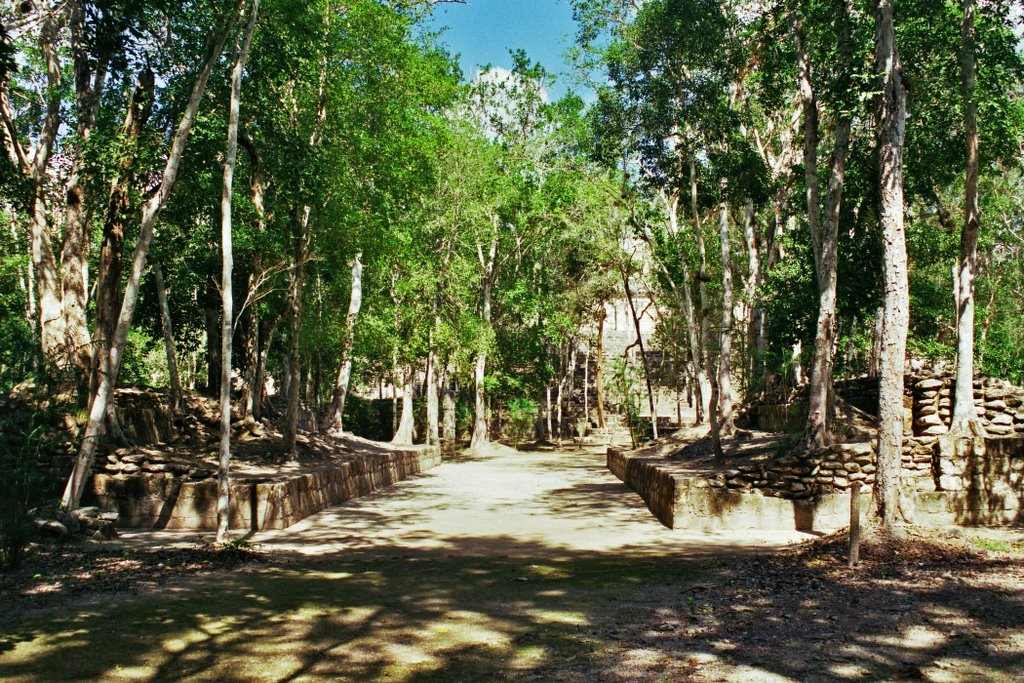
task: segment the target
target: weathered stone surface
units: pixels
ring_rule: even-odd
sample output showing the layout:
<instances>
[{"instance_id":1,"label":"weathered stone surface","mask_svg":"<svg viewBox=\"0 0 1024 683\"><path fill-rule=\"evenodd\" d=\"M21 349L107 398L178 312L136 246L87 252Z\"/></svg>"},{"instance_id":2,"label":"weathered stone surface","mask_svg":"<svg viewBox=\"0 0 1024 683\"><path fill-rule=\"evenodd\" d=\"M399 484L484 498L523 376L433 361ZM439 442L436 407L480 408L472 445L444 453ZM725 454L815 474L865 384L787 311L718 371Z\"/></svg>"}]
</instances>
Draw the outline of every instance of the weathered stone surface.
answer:
<instances>
[{"instance_id":1,"label":"weathered stone surface","mask_svg":"<svg viewBox=\"0 0 1024 683\"><path fill-rule=\"evenodd\" d=\"M35 519L36 530L42 535L53 538L62 539L67 537L70 533L68 527L56 520Z\"/></svg>"},{"instance_id":2,"label":"weathered stone surface","mask_svg":"<svg viewBox=\"0 0 1024 683\"><path fill-rule=\"evenodd\" d=\"M924 414L914 420L914 427L925 427L941 425L942 423L937 414L933 413L931 414Z\"/></svg>"},{"instance_id":3,"label":"weathered stone surface","mask_svg":"<svg viewBox=\"0 0 1024 683\"><path fill-rule=\"evenodd\" d=\"M231 528L255 530L284 528L326 507L372 491L440 464L440 450L436 447L418 447L379 454L369 454L353 461L325 466L299 475L284 476L272 481L236 480L232 487ZM194 479L163 472L142 472L134 476L96 474L93 480L93 495L106 507L116 507L121 514L118 522L124 526L178 529L214 529L216 524L217 481L210 478Z\"/></svg>"},{"instance_id":4,"label":"weathered stone surface","mask_svg":"<svg viewBox=\"0 0 1024 683\"><path fill-rule=\"evenodd\" d=\"M1002 413L995 416L989 420L991 425L1002 425L1009 426L1013 424L1014 420L1012 416L1006 413Z\"/></svg>"},{"instance_id":5,"label":"weathered stone surface","mask_svg":"<svg viewBox=\"0 0 1024 683\"><path fill-rule=\"evenodd\" d=\"M945 425L941 423L938 425L931 426L923 430L922 434L927 435L941 435L947 433L948 429Z\"/></svg>"},{"instance_id":6,"label":"weathered stone surface","mask_svg":"<svg viewBox=\"0 0 1024 683\"><path fill-rule=\"evenodd\" d=\"M949 475L942 475L939 479L938 485L941 490L948 491L957 491L962 490L963 486L960 477Z\"/></svg>"}]
</instances>

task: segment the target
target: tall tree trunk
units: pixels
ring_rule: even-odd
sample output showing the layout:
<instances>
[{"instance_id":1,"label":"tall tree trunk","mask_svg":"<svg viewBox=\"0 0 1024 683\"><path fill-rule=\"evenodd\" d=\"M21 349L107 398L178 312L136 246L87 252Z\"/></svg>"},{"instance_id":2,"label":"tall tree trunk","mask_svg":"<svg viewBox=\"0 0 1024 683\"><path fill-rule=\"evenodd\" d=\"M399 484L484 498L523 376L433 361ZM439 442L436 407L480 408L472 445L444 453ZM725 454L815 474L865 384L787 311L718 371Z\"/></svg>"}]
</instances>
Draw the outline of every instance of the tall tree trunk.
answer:
<instances>
[{"instance_id":1,"label":"tall tree trunk","mask_svg":"<svg viewBox=\"0 0 1024 683\"><path fill-rule=\"evenodd\" d=\"M65 235L61 263L62 306L65 323L65 346L67 350L69 363L74 372L79 393L80 404L84 405L88 398L89 373L92 357L91 342L86 319L88 292L88 250L89 242L85 224L84 191L76 178L68 183L65 216ZM71 173L76 176L81 170L76 168Z\"/></svg>"},{"instance_id":2,"label":"tall tree trunk","mask_svg":"<svg viewBox=\"0 0 1024 683\"><path fill-rule=\"evenodd\" d=\"M486 449L488 441L488 434L484 388L487 353L486 347L478 350L474 371L475 409L474 424L470 448L474 452L480 452ZM493 279L495 274L498 240L497 229L499 228L495 217L494 222L494 234L491 241L488 256L484 256L482 244L478 243L477 247L482 273L482 317L485 327L489 328L491 324L491 302Z\"/></svg>"},{"instance_id":3,"label":"tall tree trunk","mask_svg":"<svg viewBox=\"0 0 1024 683\"><path fill-rule=\"evenodd\" d=\"M884 296L879 389L879 424L877 454L877 469L874 496L883 527L892 528L904 514L901 508L901 449L903 437L903 393L905 356L909 317L908 277L904 225L903 160L905 134L906 98L901 64L895 40L892 0L876 0L876 68L882 77L881 98L878 119L879 141L880 220L882 230L884 270Z\"/></svg>"},{"instance_id":4,"label":"tall tree trunk","mask_svg":"<svg viewBox=\"0 0 1024 683\"><path fill-rule=\"evenodd\" d=\"M630 309L632 318L637 336L637 343L643 364L648 397L649 407L651 414L653 439L658 439L657 415L650 369L646 355L643 342L639 318L637 314L630 287L628 275L624 268L621 272L624 286L624 289Z\"/></svg>"},{"instance_id":5,"label":"tall tree trunk","mask_svg":"<svg viewBox=\"0 0 1024 683\"><path fill-rule=\"evenodd\" d=\"M299 395L301 387L300 358L300 336L303 310L304 264L306 257L306 236L311 213L311 206L304 206L302 212L302 216L293 222L293 255L294 261L289 282L289 314L290 322L289 349L289 364L291 371L291 380L288 387L284 439L285 456L291 459L297 459L296 443L298 427Z\"/></svg>"},{"instance_id":6,"label":"tall tree trunk","mask_svg":"<svg viewBox=\"0 0 1024 683\"><path fill-rule=\"evenodd\" d=\"M343 413L351 376L352 364L352 352L354 337L354 328L361 308L362 298L362 276L363 268L361 251L357 251L351 263L351 283L350 298L346 320L346 325L342 334L342 342L340 354L341 361L330 410L324 425L324 429L340 435L343 431Z\"/></svg>"},{"instance_id":7,"label":"tall tree trunk","mask_svg":"<svg viewBox=\"0 0 1024 683\"><path fill-rule=\"evenodd\" d=\"M259 325L257 365L253 377L254 400L253 405L253 418L257 423L261 420L267 400L266 383L266 366L273 343L274 335L278 326L285 318L286 310L271 320L260 320Z\"/></svg>"},{"instance_id":8,"label":"tall tree trunk","mask_svg":"<svg viewBox=\"0 0 1024 683\"><path fill-rule=\"evenodd\" d=\"M708 370L703 362L702 345L700 335L699 320L700 316L695 311L691 287L692 279L689 266L685 257L680 261L682 270L683 282L680 289L687 334L690 359L694 367L699 401L696 413L696 424L702 424L706 418L711 392L711 383L708 377ZM668 215L670 232L674 235L679 234L679 196L678 191L670 197L666 195L663 197ZM695 171L691 179L695 182ZM676 289L673 282L673 292Z\"/></svg>"},{"instance_id":9,"label":"tall tree trunk","mask_svg":"<svg viewBox=\"0 0 1024 683\"><path fill-rule=\"evenodd\" d=\"M61 507L72 511L78 507L93 464L108 402L112 394L138 297L139 287L146 263L146 258L159 212L173 188L185 146L211 72L221 53L238 10L238 4L232 4L223 14L212 31L192 92L173 138L158 191L144 204L140 225L140 232L133 259L132 268L126 287L110 352L110 372L102 376L92 403L89 420L75 464L62 497Z\"/></svg>"},{"instance_id":10,"label":"tall tree trunk","mask_svg":"<svg viewBox=\"0 0 1024 683\"><path fill-rule=\"evenodd\" d=\"M733 411L733 396L731 376L731 354L734 298L729 229L729 216L728 205L724 195L726 189L724 180L722 184L723 198L721 204L719 226L723 274L722 279L722 302L723 308L718 377L719 403L718 417L719 427L719 437L731 437L735 431L735 419Z\"/></svg>"},{"instance_id":11,"label":"tall tree trunk","mask_svg":"<svg viewBox=\"0 0 1024 683\"><path fill-rule=\"evenodd\" d=\"M61 366L65 365L66 355L65 342L66 332L61 300L59 276L50 241L44 186L40 183L34 191L30 205L30 229L34 269L36 274L36 285L39 301L42 351L45 357Z\"/></svg>"},{"instance_id":12,"label":"tall tree trunk","mask_svg":"<svg viewBox=\"0 0 1024 683\"><path fill-rule=\"evenodd\" d=\"M414 381L414 371L411 367L401 370L403 384L402 409L401 416L397 430L391 442L397 445L412 445L414 441L414 424L413 403Z\"/></svg>"},{"instance_id":13,"label":"tall tree trunk","mask_svg":"<svg viewBox=\"0 0 1024 683\"><path fill-rule=\"evenodd\" d=\"M89 237L87 226L88 219L82 175L84 170L84 150L93 130L107 73L109 51L103 47L107 41L97 40L100 45L96 55L90 55L86 26L84 1L75 0L69 4L71 47L74 69L77 143L71 171L65 184L65 237L61 261L62 301L66 327L66 345L76 374L82 403L88 400L89 374L93 355L86 318L88 298L88 259Z\"/></svg>"},{"instance_id":14,"label":"tall tree trunk","mask_svg":"<svg viewBox=\"0 0 1024 683\"><path fill-rule=\"evenodd\" d=\"M802 30L798 30L797 51L801 95L804 111L804 162L807 193L808 221L812 238L819 295L819 308L811 372L806 439L809 446L819 448L827 446L831 439L834 351L836 336L836 279L838 226L852 118L846 113L841 113L836 126L835 141L829 167L829 183L824 217L822 216L817 173L818 143L818 105L812 84L809 64L803 39ZM840 19L840 69L848 70L851 51L849 32L848 9L845 2L840 2L842 15Z\"/></svg>"},{"instance_id":15,"label":"tall tree trunk","mask_svg":"<svg viewBox=\"0 0 1024 683\"><path fill-rule=\"evenodd\" d=\"M557 408L556 425L557 437L560 445L564 435L564 408L567 394L570 401L574 390L574 377L577 361L577 345L574 337L570 342L568 353L567 365L564 370L558 384L556 403Z\"/></svg>"},{"instance_id":16,"label":"tall tree trunk","mask_svg":"<svg viewBox=\"0 0 1024 683\"><path fill-rule=\"evenodd\" d=\"M232 197L234 172L237 160L238 140L238 127L242 77L258 13L260 0L251 0L248 18L237 57L232 68L227 147L224 168L221 207L222 283L221 371L219 403L220 416L217 522L217 540L221 543L228 541L230 520L230 454L231 416L231 380L234 320L233 283Z\"/></svg>"},{"instance_id":17,"label":"tall tree trunk","mask_svg":"<svg viewBox=\"0 0 1024 683\"><path fill-rule=\"evenodd\" d=\"M175 341L173 335L172 322L165 283L161 265L157 260L153 267L154 276L161 316L162 333L167 360L170 388L169 402L171 415L175 415L180 411L182 399L182 390L178 370Z\"/></svg>"},{"instance_id":18,"label":"tall tree trunk","mask_svg":"<svg viewBox=\"0 0 1024 683\"><path fill-rule=\"evenodd\" d=\"M431 445L438 445L440 441L439 414L439 373L437 369L438 356L433 341L433 335L431 335L430 348L428 353L425 385L427 402L426 415L426 444Z\"/></svg>"},{"instance_id":19,"label":"tall tree trunk","mask_svg":"<svg viewBox=\"0 0 1024 683\"><path fill-rule=\"evenodd\" d=\"M964 0L961 65L966 137L965 219L961 234L958 283L959 287L955 295L957 306L957 333L956 378L953 412L950 431L957 434L970 433L983 434L985 430L978 417L973 394L975 311L975 281L977 273L977 249L979 226L978 174L979 160L978 152L977 107L975 96L975 22L976 0Z\"/></svg>"},{"instance_id":20,"label":"tall tree trunk","mask_svg":"<svg viewBox=\"0 0 1024 683\"><path fill-rule=\"evenodd\" d=\"M244 317L243 351L245 355L245 363L246 371L242 387L243 392L241 402L244 424L249 427L255 423L255 405L259 398L260 392L256 382L256 377L259 360L259 316L255 306L251 306Z\"/></svg>"},{"instance_id":21,"label":"tall tree trunk","mask_svg":"<svg viewBox=\"0 0 1024 683\"><path fill-rule=\"evenodd\" d=\"M543 440L550 441L554 433L552 424L553 414L552 387L550 381L545 384L545 420Z\"/></svg>"}]
</instances>

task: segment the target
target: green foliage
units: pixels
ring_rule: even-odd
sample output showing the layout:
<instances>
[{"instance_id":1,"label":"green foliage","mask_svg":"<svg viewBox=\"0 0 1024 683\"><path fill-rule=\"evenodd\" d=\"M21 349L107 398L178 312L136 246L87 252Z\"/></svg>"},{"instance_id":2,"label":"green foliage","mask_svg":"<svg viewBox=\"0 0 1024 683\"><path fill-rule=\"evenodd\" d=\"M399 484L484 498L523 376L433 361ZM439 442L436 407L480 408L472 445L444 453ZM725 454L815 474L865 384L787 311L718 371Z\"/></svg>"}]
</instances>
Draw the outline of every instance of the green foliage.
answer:
<instances>
[{"instance_id":1,"label":"green foliage","mask_svg":"<svg viewBox=\"0 0 1024 683\"><path fill-rule=\"evenodd\" d=\"M610 365L608 381L609 397L610 401L616 405L628 428L633 446L636 447L641 441L646 439L646 434L642 428L642 422L640 416L643 393L641 386L641 370L624 358L615 358Z\"/></svg>"},{"instance_id":2,"label":"green foliage","mask_svg":"<svg viewBox=\"0 0 1024 683\"><path fill-rule=\"evenodd\" d=\"M46 413L29 414L26 420L20 411L12 410L0 420L0 527L0 570L14 569L19 565L25 548L33 534L31 511L43 501L44 492L42 485L45 460L53 445L46 436L46 427L51 417Z\"/></svg>"},{"instance_id":3,"label":"green foliage","mask_svg":"<svg viewBox=\"0 0 1024 683\"><path fill-rule=\"evenodd\" d=\"M513 442L513 447L518 449L520 444L529 438L534 429L538 414L538 403L527 397L519 397L509 401L505 412L507 418L509 432Z\"/></svg>"},{"instance_id":4,"label":"green foliage","mask_svg":"<svg viewBox=\"0 0 1024 683\"><path fill-rule=\"evenodd\" d=\"M39 368L42 364L39 348L25 315L25 292L28 256L23 244L14 241L9 232L3 231L0 235L0 394L26 379L27 372L34 366ZM9 220L10 216L3 214L1 220Z\"/></svg>"}]
</instances>

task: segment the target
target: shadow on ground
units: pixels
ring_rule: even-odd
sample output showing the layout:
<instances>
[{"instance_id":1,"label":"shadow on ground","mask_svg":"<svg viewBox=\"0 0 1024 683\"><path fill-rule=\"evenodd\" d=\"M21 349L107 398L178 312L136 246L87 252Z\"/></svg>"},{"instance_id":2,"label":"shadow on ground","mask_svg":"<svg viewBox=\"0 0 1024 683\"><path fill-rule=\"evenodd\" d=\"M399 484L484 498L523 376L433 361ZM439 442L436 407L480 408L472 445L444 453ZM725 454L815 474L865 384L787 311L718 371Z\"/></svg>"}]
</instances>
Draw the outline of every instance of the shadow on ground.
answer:
<instances>
[{"instance_id":1,"label":"shadow on ground","mask_svg":"<svg viewBox=\"0 0 1024 683\"><path fill-rule=\"evenodd\" d=\"M794 679L799 680L889 680L904 677L961 680L1012 680L1024 672L1024 606L1020 590L940 576L938 567L922 566L922 572L935 572L935 583L915 588L883 576L859 584L853 593L844 578L806 566L794 571L771 566L772 558L692 559L569 552L513 538L490 538L518 549L516 557L478 556L464 539L449 539L443 551L348 561L303 561L191 579L137 595L121 595L23 619L0 634L0 667L4 680L208 680L477 681L504 680L617 681ZM989 558L969 565L973 578L1015 569L1006 558Z\"/></svg>"}]
</instances>

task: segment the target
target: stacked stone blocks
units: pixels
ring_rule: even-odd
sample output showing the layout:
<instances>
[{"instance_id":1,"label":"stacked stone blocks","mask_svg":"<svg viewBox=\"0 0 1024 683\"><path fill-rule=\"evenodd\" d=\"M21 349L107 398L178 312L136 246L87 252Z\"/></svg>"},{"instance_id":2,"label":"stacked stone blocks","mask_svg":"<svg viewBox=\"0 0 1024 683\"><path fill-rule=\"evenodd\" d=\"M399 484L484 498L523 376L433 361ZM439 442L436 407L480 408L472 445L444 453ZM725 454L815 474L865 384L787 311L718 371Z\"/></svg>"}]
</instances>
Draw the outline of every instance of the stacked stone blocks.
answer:
<instances>
[{"instance_id":1,"label":"stacked stone blocks","mask_svg":"<svg viewBox=\"0 0 1024 683\"><path fill-rule=\"evenodd\" d=\"M419 447L380 454L362 454L346 462L336 462L304 473L267 479L241 478L233 483L231 491L230 525L232 529L260 530L285 528L323 509L366 494L437 466L441 460L439 447ZM181 472L180 467L147 461L140 464L129 463L131 471L121 470L116 473L96 473L93 480L93 497L100 506L119 511L118 525L124 527L201 530L216 529L217 482L212 473L195 471Z\"/></svg>"}]
</instances>

